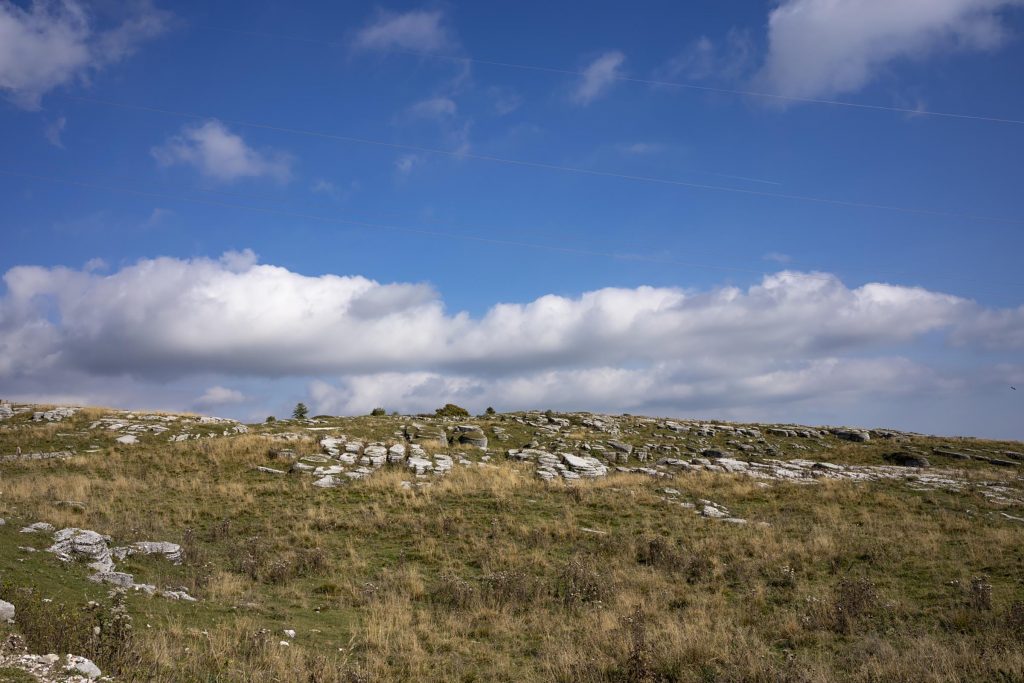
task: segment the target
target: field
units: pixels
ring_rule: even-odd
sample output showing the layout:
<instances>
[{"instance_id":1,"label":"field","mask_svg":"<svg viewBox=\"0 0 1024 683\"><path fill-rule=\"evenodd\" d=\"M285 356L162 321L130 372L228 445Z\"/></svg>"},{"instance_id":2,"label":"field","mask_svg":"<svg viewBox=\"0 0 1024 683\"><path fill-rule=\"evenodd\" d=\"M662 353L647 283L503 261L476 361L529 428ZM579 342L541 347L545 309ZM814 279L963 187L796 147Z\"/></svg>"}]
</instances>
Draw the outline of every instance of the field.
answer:
<instances>
[{"instance_id":1,"label":"field","mask_svg":"<svg viewBox=\"0 0 1024 683\"><path fill-rule=\"evenodd\" d=\"M30 653L83 654L118 681L794 681L1024 681L1024 484L1018 444L873 431L865 442L838 437L834 431L712 423L574 414L506 414L454 419L396 416L283 420L241 429L231 422L201 422L196 416L146 415L91 408L51 420L32 416L47 407L13 406L17 414L0 421L0 455L12 455L0 467L0 596L17 607L11 631ZM147 540L180 544L181 563L141 553L118 560L116 569L160 590L152 595L92 581L85 561L63 561L50 551L53 533L20 531L36 521L109 534L111 548ZM445 433L451 444L420 440L435 470L418 476L407 460L365 468L373 473L356 477L346 464L330 483L296 465L331 467L340 461L320 443L325 436L358 446L408 444L413 430ZM600 476L539 478L537 459L507 454L528 446L541 452L586 454L609 468ZM488 438L487 448L456 442L461 425L476 425ZM894 465L893 452L926 457L926 468ZM794 460L835 464L836 468L806 464L791 477L777 464ZM449 454L455 466L440 474L436 454ZM163 598L161 590L182 591L196 600ZM29 458L29 453L68 452L67 457ZM0 681L20 675L0 667ZM130 432L136 443L115 441Z\"/></svg>"}]
</instances>

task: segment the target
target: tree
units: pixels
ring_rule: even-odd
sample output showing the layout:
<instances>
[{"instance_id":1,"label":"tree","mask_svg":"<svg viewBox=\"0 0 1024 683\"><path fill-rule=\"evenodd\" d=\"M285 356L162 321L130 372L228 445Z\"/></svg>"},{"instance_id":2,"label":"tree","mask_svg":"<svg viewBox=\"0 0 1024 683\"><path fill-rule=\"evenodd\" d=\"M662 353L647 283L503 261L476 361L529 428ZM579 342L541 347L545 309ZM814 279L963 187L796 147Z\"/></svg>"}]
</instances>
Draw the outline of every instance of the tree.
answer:
<instances>
[{"instance_id":1,"label":"tree","mask_svg":"<svg viewBox=\"0 0 1024 683\"><path fill-rule=\"evenodd\" d=\"M308 407L304 403L300 402L295 405L292 415L293 419L306 419L308 412Z\"/></svg>"},{"instance_id":2,"label":"tree","mask_svg":"<svg viewBox=\"0 0 1024 683\"><path fill-rule=\"evenodd\" d=\"M490 406L486 408L485 413L488 416L492 416L496 414L496 412L494 408Z\"/></svg>"},{"instance_id":3,"label":"tree","mask_svg":"<svg viewBox=\"0 0 1024 683\"><path fill-rule=\"evenodd\" d=\"M276 421L276 417L272 415L266 418L265 422L268 423L272 423Z\"/></svg>"},{"instance_id":4,"label":"tree","mask_svg":"<svg viewBox=\"0 0 1024 683\"><path fill-rule=\"evenodd\" d=\"M386 416L386 410L382 407L378 407L371 410L370 416Z\"/></svg>"},{"instance_id":5,"label":"tree","mask_svg":"<svg viewBox=\"0 0 1024 683\"><path fill-rule=\"evenodd\" d=\"M443 407L436 410L434 415L441 417L469 417L470 415L469 411L457 405L449 403Z\"/></svg>"}]
</instances>

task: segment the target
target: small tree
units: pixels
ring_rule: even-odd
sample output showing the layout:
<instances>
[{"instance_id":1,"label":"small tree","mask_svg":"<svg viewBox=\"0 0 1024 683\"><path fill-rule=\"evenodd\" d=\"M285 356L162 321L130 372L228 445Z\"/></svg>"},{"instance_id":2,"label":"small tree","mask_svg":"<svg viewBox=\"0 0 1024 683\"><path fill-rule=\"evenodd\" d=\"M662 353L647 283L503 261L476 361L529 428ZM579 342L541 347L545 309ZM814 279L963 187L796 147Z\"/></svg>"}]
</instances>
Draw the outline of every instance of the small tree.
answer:
<instances>
[{"instance_id":1,"label":"small tree","mask_svg":"<svg viewBox=\"0 0 1024 683\"><path fill-rule=\"evenodd\" d=\"M295 405L292 415L293 419L306 419L308 412L308 407L304 403L300 402Z\"/></svg>"},{"instance_id":2,"label":"small tree","mask_svg":"<svg viewBox=\"0 0 1024 683\"><path fill-rule=\"evenodd\" d=\"M492 416L496 414L496 412L494 408L490 406L486 408L485 413L488 416Z\"/></svg>"},{"instance_id":3,"label":"small tree","mask_svg":"<svg viewBox=\"0 0 1024 683\"><path fill-rule=\"evenodd\" d=\"M449 403L443 407L436 410L434 415L441 417L469 417L470 415L469 411L457 405Z\"/></svg>"},{"instance_id":4,"label":"small tree","mask_svg":"<svg viewBox=\"0 0 1024 683\"><path fill-rule=\"evenodd\" d=\"M265 422L267 423L271 423L276 422L276 417L272 415L266 418Z\"/></svg>"},{"instance_id":5,"label":"small tree","mask_svg":"<svg viewBox=\"0 0 1024 683\"><path fill-rule=\"evenodd\" d=\"M386 410L382 407L378 407L371 410L370 416L386 416Z\"/></svg>"}]
</instances>

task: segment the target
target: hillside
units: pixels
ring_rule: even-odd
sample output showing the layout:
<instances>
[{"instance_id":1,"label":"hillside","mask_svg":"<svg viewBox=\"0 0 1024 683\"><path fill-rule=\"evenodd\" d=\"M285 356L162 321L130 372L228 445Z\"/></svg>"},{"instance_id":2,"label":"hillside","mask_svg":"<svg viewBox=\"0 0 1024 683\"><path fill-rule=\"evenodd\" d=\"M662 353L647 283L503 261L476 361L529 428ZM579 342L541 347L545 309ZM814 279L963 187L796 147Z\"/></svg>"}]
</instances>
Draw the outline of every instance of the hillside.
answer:
<instances>
[{"instance_id":1,"label":"hillside","mask_svg":"<svg viewBox=\"0 0 1024 683\"><path fill-rule=\"evenodd\" d=\"M326 417L248 425L216 417L0 403L0 597L14 608L0 680L63 680L79 654L115 680L202 681L903 681L1024 680L1024 444L841 427L743 424L551 411L462 417L402 416Z\"/></svg>"}]
</instances>

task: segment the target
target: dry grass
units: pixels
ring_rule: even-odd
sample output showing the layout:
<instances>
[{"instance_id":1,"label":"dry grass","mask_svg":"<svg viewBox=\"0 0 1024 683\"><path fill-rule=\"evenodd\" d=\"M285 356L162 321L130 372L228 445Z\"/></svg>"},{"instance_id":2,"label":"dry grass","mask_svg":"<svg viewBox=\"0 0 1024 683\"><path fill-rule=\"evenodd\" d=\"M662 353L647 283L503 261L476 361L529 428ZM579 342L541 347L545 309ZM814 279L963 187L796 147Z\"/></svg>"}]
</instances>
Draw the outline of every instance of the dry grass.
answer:
<instances>
[{"instance_id":1,"label":"dry grass","mask_svg":"<svg viewBox=\"0 0 1024 683\"><path fill-rule=\"evenodd\" d=\"M498 681L766 681L1024 681L1024 549L1020 526L997 515L992 505L975 493L915 492L899 484L823 481L811 486L779 483L766 487L749 478L698 473L661 481L638 475L617 475L573 485L538 482L527 465L509 462L460 468L420 489L403 488L409 472L386 468L373 477L335 490L318 491L302 476L274 477L253 472L280 443L259 434L134 449L114 449L65 461L9 465L2 470L2 514L10 519L95 529L113 535L116 542L150 539L183 543L187 562L179 568L149 560L126 564L142 581L189 588L201 601L193 606L130 595L135 627L130 654L109 663L124 681L361 681L388 680ZM65 571L41 553L25 558L15 550L20 538L6 536L4 575L52 581L48 586L87 586L83 572ZM750 521L746 526L708 520L665 500L664 486L680 490L679 500L712 499ZM84 511L57 504L66 500L82 501ZM294 641L282 636L287 627L299 632Z\"/></svg>"}]
</instances>

